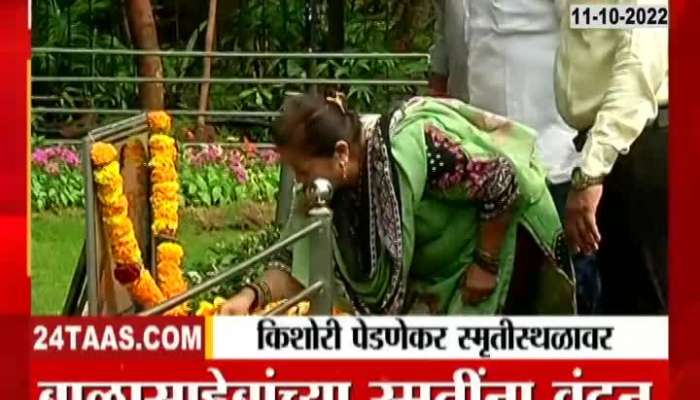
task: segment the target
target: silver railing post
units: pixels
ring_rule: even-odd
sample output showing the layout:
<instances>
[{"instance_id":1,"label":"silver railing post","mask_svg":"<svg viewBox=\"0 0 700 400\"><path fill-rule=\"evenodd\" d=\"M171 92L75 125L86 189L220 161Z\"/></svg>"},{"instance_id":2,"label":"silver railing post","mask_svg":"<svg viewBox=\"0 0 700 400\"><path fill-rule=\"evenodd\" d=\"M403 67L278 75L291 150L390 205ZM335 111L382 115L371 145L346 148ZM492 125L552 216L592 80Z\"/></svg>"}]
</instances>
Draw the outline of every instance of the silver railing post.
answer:
<instances>
[{"instance_id":1,"label":"silver railing post","mask_svg":"<svg viewBox=\"0 0 700 400\"><path fill-rule=\"evenodd\" d=\"M333 192L332 184L327 179L315 179L306 191L307 198L313 204L313 208L309 211L309 217L314 221L321 221L323 226L309 235L310 244L309 248L310 254L310 267L309 282L319 282L323 284L322 288L313 295L310 300L310 315L331 315L335 293L335 280L333 259L332 212L329 205Z\"/></svg>"},{"instance_id":2,"label":"silver railing post","mask_svg":"<svg viewBox=\"0 0 700 400\"><path fill-rule=\"evenodd\" d=\"M292 169L285 164L282 163L280 167L280 179L277 199L276 222L279 226L283 226L288 221L291 211L293 198L294 176Z\"/></svg>"},{"instance_id":3,"label":"silver railing post","mask_svg":"<svg viewBox=\"0 0 700 400\"><path fill-rule=\"evenodd\" d=\"M88 134L83 140L82 156L83 172L84 176L85 206L86 264L86 273L88 304L88 316L97 316L99 313L99 277L97 255L97 234L95 216L97 211L96 198L94 191L93 173L91 157L92 139Z\"/></svg>"}]
</instances>

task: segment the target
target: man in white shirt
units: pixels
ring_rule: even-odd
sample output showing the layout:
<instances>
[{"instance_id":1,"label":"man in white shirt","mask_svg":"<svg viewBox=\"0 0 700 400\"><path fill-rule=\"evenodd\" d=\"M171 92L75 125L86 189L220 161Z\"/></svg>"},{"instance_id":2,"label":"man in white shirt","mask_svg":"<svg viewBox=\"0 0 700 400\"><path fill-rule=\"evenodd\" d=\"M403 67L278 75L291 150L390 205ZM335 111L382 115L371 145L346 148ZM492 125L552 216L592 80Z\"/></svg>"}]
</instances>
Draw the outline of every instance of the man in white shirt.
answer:
<instances>
[{"instance_id":1,"label":"man in white shirt","mask_svg":"<svg viewBox=\"0 0 700 400\"><path fill-rule=\"evenodd\" d=\"M560 14L553 0L436 0L436 40L431 51L431 88L434 95L446 95L463 99L475 106L526 124L538 132L538 152L548 171L551 192L560 214L563 218L571 175L579 157L573 143L576 132L565 123L556 108L553 77L555 56L559 41ZM592 257L575 259L579 290L579 302L583 313L593 312L599 288L596 270Z\"/></svg>"},{"instance_id":2,"label":"man in white shirt","mask_svg":"<svg viewBox=\"0 0 700 400\"><path fill-rule=\"evenodd\" d=\"M561 44L556 58L555 91L559 110L568 123L581 133L582 157L579 165L573 172L572 187L567 206L566 230L573 247L585 252L597 251L602 287L600 307L604 314L665 314L668 309L667 253L668 235L668 69L668 28L602 29L571 29L568 11L562 19ZM562 5L567 11L570 4L591 5L613 5L668 6L668 0L563 0Z\"/></svg>"}]
</instances>

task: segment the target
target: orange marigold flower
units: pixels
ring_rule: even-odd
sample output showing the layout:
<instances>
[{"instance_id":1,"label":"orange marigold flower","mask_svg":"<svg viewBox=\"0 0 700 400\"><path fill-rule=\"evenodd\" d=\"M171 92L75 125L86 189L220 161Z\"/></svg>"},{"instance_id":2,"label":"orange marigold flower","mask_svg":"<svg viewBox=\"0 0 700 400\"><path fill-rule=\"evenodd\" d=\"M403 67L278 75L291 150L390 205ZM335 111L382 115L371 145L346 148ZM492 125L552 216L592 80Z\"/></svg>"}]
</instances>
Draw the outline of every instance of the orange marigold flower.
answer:
<instances>
[{"instance_id":1,"label":"orange marigold flower","mask_svg":"<svg viewBox=\"0 0 700 400\"><path fill-rule=\"evenodd\" d=\"M157 250L157 261L173 261L179 263L182 259L184 255L184 251L181 245L175 243L169 242L165 242L158 245Z\"/></svg>"},{"instance_id":2,"label":"orange marigold flower","mask_svg":"<svg viewBox=\"0 0 700 400\"><path fill-rule=\"evenodd\" d=\"M151 182L154 184L168 182L172 181L176 181L178 177L176 169L174 168L157 168L151 171Z\"/></svg>"},{"instance_id":3,"label":"orange marigold flower","mask_svg":"<svg viewBox=\"0 0 700 400\"><path fill-rule=\"evenodd\" d=\"M212 316L216 315L218 310L217 309L212 303L205 301L200 301L199 306L195 313L196 316Z\"/></svg>"},{"instance_id":4,"label":"orange marigold flower","mask_svg":"<svg viewBox=\"0 0 700 400\"><path fill-rule=\"evenodd\" d=\"M91 158L93 163L96 167L100 167L117 159L118 152L116 148L112 144L100 142L92 144L91 153Z\"/></svg>"},{"instance_id":5,"label":"orange marigold flower","mask_svg":"<svg viewBox=\"0 0 700 400\"><path fill-rule=\"evenodd\" d=\"M179 263L168 261L158 262L157 268L158 272L158 280L159 286L166 297L170 298L186 291L188 287L186 280L185 280Z\"/></svg>"},{"instance_id":6,"label":"orange marigold flower","mask_svg":"<svg viewBox=\"0 0 700 400\"><path fill-rule=\"evenodd\" d=\"M169 182L159 183L152 185L152 191L153 195L157 198L165 198L173 200L179 200L178 196L180 186L178 182Z\"/></svg>"},{"instance_id":7,"label":"orange marigold flower","mask_svg":"<svg viewBox=\"0 0 700 400\"><path fill-rule=\"evenodd\" d=\"M133 225L131 221L126 214L122 214L109 218L105 218L104 221L110 230L110 236L114 236L110 239L117 240L127 238L133 234Z\"/></svg>"},{"instance_id":8,"label":"orange marigold flower","mask_svg":"<svg viewBox=\"0 0 700 400\"><path fill-rule=\"evenodd\" d=\"M149 139L149 147L151 151L151 157L158 155L167 155L171 152L177 150L176 143L174 138L165 134L153 134Z\"/></svg>"},{"instance_id":9,"label":"orange marigold flower","mask_svg":"<svg viewBox=\"0 0 700 400\"><path fill-rule=\"evenodd\" d=\"M151 132L156 133L169 133L171 129L171 119L169 115L163 111L156 111L148 113L148 122Z\"/></svg>"},{"instance_id":10,"label":"orange marigold flower","mask_svg":"<svg viewBox=\"0 0 700 400\"><path fill-rule=\"evenodd\" d=\"M138 279L127 287L132 297L137 303L146 308L151 308L165 301L165 297L159 288L148 270L144 269L143 268Z\"/></svg>"},{"instance_id":11,"label":"orange marigold flower","mask_svg":"<svg viewBox=\"0 0 700 400\"><path fill-rule=\"evenodd\" d=\"M175 220L155 220L152 226L152 230L154 234L159 235L170 236L174 236L174 233L177 232L178 226L178 222Z\"/></svg>"},{"instance_id":12,"label":"orange marigold flower","mask_svg":"<svg viewBox=\"0 0 700 400\"><path fill-rule=\"evenodd\" d=\"M154 222L156 221L169 225L178 224L178 213L177 204L165 203L163 207L159 207L154 210Z\"/></svg>"},{"instance_id":13,"label":"orange marigold flower","mask_svg":"<svg viewBox=\"0 0 700 400\"><path fill-rule=\"evenodd\" d=\"M113 257L116 263L121 264L142 264L140 248L133 234L122 238L112 238L112 244L111 248Z\"/></svg>"},{"instance_id":14,"label":"orange marigold flower","mask_svg":"<svg viewBox=\"0 0 700 400\"><path fill-rule=\"evenodd\" d=\"M120 177L119 179L115 179L115 182L110 182L110 184L102 185L98 186L98 196L101 204L106 204L104 203L112 204L117 202L119 197L124 196L122 181Z\"/></svg>"},{"instance_id":15,"label":"orange marigold flower","mask_svg":"<svg viewBox=\"0 0 700 400\"><path fill-rule=\"evenodd\" d=\"M220 311L221 307L226 303L226 299L218 296L214 298L213 302L204 301L200 301L199 306L195 313L196 316L212 316L217 315Z\"/></svg>"},{"instance_id":16,"label":"orange marigold flower","mask_svg":"<svg viewBox=\"0 0 700 400\"><path fill-rule=\"evenodd\" d=\"M189 305L188 306L187 302L168 311L163 314L165 316L174 316L176 317L189 316L191 311Z\"/></svg>"},{"instance_id":17,"label":"orange marigold flower","mask_svg":"<svg viewBox=\"0 0 700 400\"><path fill-rule=\"evenodd\" d=\"M120 184L122 180L120 172L120 167L118 162L114 161L108 163L100 168L95 170L94 175L95 181L98 185L111 186L117 182L117 180Z\"/></svg>"},{"instance_id":18,"label":"orange marigold flower","mask_svg":"<svg viewBox=\"0 0 700 400\"><path fill-rule=\"evenodd\" d=\"M126 196L121 196L114 202L109 204L105 204L103 208L103 217L107 218L107 219L122 215L127 215L128 211L128 202Z\"/></svg>"}]
</instances>

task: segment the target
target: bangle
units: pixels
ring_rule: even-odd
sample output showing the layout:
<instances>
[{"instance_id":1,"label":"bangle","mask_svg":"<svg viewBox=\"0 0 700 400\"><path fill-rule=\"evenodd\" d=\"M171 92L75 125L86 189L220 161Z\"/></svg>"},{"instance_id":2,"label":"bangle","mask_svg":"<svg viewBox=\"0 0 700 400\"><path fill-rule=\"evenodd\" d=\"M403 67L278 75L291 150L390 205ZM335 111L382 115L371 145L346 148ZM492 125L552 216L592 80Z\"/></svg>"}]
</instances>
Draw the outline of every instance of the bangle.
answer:
<instances>
[{"instance_id":1,"label":"bangle","mask_svg":"<svg viewBox=\"0 0 700 400\"><path fill-rule=\"evenodd\" d=\"M474 261L475 264L492 273L497 275L500 267L498 258L485 251L481 249L478 249L475 254Z\"/></svg>"},{"instance_id":2,"label":"bangle","mask_svg":"<svg viewBox=\"0 0 700 400\"><path fill-rule=\"evenodd\" d=\"M247 288L252 290L254 294L255 297L250 307L251 310L255 310L259 308L259 301L261 298L260 292L257 286L253 283L249 284L246 284L243 288L243 289Z\"/></svg>"},{"instance_id":3,"label":"bangle","mask_svg":"<svg viewBox=\"0 0 700 400\"><path fill-rule=\"evenodd\" d=\"M258 305L261 307L265 307L272 302L272 297L271 290L268 284L264 281L259 281L257 284L261 289L263 296L262 300L262 304Z\"/></svg>"},{"instance_id":4,"label":"bangle","mask_svg":"<svg viewBox=\"0 0 700 400\"><path fill-rule=\"evenodd\" d=\"M258 281L247 284L245 287L251 288L255 293L256 295L255 309L262 308L264 307L272 301L272 296L271 291L269 286L266 282L262 281Z\"/></svg>"},{"instance_id":5,"label":"bangle","mask_svg":"<svg viewBox=\"0 0 700 400\"><path fill-rule=\"evenodd\" d=\"M265 269L266 271L271 270L278 270L286 273L291 275L291 268L286 264L282 262L278 261L273 261L269 263L268 263Z\"/></svg>"}]
</instances>

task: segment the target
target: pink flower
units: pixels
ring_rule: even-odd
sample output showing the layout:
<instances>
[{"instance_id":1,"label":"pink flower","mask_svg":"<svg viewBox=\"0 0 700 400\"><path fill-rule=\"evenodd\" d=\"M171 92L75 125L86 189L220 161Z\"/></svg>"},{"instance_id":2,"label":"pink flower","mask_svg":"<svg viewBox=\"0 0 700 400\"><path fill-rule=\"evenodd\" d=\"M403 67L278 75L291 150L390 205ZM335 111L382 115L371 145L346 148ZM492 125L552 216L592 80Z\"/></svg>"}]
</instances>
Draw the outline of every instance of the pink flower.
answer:
<instances>
[{"instance_id":1,"label":"pink flower","mask_svg":"<svg viewBox=\"0 0 700 400\"><path fill-rule=\"evenodd\" d=\"M279 155L276 151L272 150L264 150L260 152L260 157L263 161L265 165L269 165L267 166L273 165L279 162Z\"/></svg>"},{"instance_id":2,"label":"pink flower","mask_svg":"<svg viewBox=\"0 0 700 400\"><path fill-rule=\"evenodd\" d=\"M229 168L241 185L242 184L248 181L248 176L244 161L243 155L237 150L234 150L229 153L228 162Z\"/></svg>"},{"instance_id":3,"label":"pink flower","mask_svg":"<svg viewBox=\"0 0 700 400\"><path fill-rule=\"evenodd\" d=\"M46 172L53 173L63 165L65 165L71 168L77 168L80 166L81 162L79 154L72 148L59 145L57 146L35 149L32 154L32 162L36 165L43 168ZM48 168L49 163L52 163L50 170Z\"/></svg>"},{"instance_id":4,"label":"pink flower","mask_svg":"<svg viewBox=\"0 0 700 400\"><path fill-rule=\"evenodd\" d=\"M33 163L34 163L39 166L44 166L48 161L48 154L46 150L40 148L33 151L32 158Z\"/></svg>"},{"instance_id":5,"label":"pink flower","mask_svg":"<svg viewBox=\"0 0 700 400\"><path fill-rule=\"evenodd\" d=\"M246 183L248 179L247 170L242 166L236 166L232 168L234 175L240 184L242 184Z\"/></svg>"}]
</instances>

